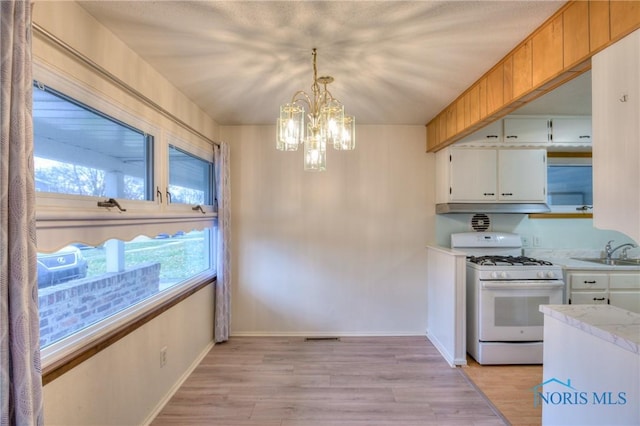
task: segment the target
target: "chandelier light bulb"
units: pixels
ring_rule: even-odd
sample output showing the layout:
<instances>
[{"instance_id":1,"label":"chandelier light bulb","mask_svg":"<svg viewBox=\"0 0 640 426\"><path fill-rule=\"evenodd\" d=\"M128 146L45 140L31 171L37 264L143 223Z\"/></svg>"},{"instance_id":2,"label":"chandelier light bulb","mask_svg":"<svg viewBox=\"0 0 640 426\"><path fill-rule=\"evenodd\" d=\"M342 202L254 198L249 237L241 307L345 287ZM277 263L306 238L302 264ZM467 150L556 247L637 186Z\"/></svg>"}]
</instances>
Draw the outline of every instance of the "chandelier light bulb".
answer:
<instances>
[{"instance_id":1,"label":"chandelier light bulb","mask_svg":"<svg viewBox=\"0 0 640 426\"><path fill-rule=\"evenodd\" d=\"M341 102L334 98L326 86L335 80L330 76L317 76L316 58L317 54L315 47L312 51L313 61L313 80L311 96L303 91L299 91L294 94L290 103L281 106L276 128L276 149L283 151L295 151L300 144L304 143L304 171L326 171L326 145L330 144L337 150L353 150L355 146L355 117L344 115L344 107ZM305 133L305 113L308 120Z\"/></svg>"}]
</instances>

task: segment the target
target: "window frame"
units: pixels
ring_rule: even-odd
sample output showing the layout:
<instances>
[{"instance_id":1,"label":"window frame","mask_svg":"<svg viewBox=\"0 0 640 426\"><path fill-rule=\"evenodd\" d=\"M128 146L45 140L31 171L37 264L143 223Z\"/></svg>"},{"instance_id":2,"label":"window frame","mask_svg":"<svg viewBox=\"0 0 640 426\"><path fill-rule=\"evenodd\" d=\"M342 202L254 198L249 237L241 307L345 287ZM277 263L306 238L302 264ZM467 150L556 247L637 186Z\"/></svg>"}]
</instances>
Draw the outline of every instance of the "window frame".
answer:
<instances>
[{"instance_id":1,"label":"window frame","mask_svg":"<svg viewBox=\"0 0 640 426\"><path fill-rule=\"evenodd\" d=\"M34 61L34 80L40 82L56 91L101 113L154 136L153 162L154 166L152 171L154 180L153 200L122 200L128 212L123 212L96 206L101 197L36 192L36 227L38 234L38 249L54 250L63 247L69 240L66 233L72 230L74 236L70 240L93 244L113 238L127 240L134 233L152 236L162 232L189 231L193 229L210 229L210 268L143 301L41 349L44 385L123 337L206 286L215 284L216 278L215 265L215 230L217 226L217 212L215 204L210 206L202 206L205 212L193 211L189 205L171 206L157 196L157 189L168 186L168 141L175 141L184 150L195 156L202 157L208 155L213 163L213 149L210 142L196 136L198 144L170 133L172 129L159 116L154 119L135 112L131 105L123 105L107 95L44 65ZM143 104L133 97L131 102ZM212 184L215 194L215 180ZM143 226L144 232L138 232Z\"/></svg>"}]
</instances>

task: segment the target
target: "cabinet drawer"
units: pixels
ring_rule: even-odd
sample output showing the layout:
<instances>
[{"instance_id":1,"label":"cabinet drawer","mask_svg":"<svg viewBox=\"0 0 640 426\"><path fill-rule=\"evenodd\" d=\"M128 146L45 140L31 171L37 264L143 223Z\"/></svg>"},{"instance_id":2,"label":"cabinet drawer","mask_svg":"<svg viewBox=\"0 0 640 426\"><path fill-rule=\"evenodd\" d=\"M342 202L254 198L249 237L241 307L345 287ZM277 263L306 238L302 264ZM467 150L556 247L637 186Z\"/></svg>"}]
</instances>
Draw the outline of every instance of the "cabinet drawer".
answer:
<instances>
[{"instance_id":1,"label":"cabinet drawer","mask_svg":"<svg viewBox=\"0 0 640 426\"><path fill-rule=\"evenodd\" d=\"M635 289L640 290L640 274L632 274L611 273L609 276L609 289Z\"/></svg>"},{"instance_id":2,"label":"cabinet drawer","mask_svg":"<svg viewBox=\"0 0 640 426\"><path fill-rule=\"evenodd\" d=\"M575 305L584 304L608 304L608 292L604 291L601 292L597 291L595 292L587 291L579 292L572 292L570 298L570 303Z\"/></svg>"},{"instance_id":3,"label":"cabinet drawer","mask_svg":"<svg viewBox=\"0 0 640 426\"><path fill-rule=\"evenodd\" d=\"M584 274L580 273L578 274L570 274L570 283L571 289L599 289L606 290L608 287L608 274L600 274L594 273Z\"/></svg>"}]
</instances>

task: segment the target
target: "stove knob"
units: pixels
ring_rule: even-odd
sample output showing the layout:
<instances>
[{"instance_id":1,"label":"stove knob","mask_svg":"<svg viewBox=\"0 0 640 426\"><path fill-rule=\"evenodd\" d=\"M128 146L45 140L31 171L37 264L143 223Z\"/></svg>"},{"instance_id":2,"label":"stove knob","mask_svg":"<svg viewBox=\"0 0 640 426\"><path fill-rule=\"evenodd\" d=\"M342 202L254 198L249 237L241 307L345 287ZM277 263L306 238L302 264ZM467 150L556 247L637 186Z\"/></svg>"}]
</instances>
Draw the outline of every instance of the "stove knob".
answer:
<instances>
[{"instance_id":1,"label":"stove knob","mask_svg":"<svg viewBox=\"0 0 640 426\"><path fill-rule=\"evenodd\" d=\"M500 274L500 278L504 279L508 278L508 276L507 272L501 272Z\"/></svg>"},{"instance_id":2,"label":"stove knob","mask_svg":"<svg viewBox=\"0 0 640 426\"><path fill-rule=\"evenodd\" d=\"M546 275L544 271L540 271L537 273L537 277L541 279L543 279L547 276Z\"/></svg>"},{"instance_id":3,"label":"stove knob","mask_svg":"<svg viewBox=\"0 0 640 426\"><path fill-rule=\"evenodd\" d=\"M492 272L491 273L491 278L495 279L499 278L499 273L495 271L494 271Z\"/></svg>"},{"instance_id":4,"label":"stove knob","mask_svg":"<svg viewBox=\"0 0 640 426\"><path fill-rule=\"evenodd\" d=\"M552 271L548 271L546 275L547 275L548 278L556 278L556 276L554 272Z\"/></svg>"}]
</instances>

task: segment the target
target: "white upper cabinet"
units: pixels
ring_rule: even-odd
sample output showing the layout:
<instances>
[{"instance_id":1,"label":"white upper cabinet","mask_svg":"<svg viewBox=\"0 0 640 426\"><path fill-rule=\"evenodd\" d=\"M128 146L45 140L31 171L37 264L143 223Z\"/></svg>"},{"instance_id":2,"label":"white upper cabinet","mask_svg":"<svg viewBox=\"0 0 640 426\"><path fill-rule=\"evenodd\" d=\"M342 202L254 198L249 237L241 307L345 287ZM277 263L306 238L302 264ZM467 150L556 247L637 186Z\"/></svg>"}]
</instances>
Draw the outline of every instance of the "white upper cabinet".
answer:
<instances>
[{"instance_id":1,"label":"white upper cabinet","mask_svg":"<svg viewBox=\"0 0 640 426\"><path fill-rule=\"evenodd\" d=\"M546 149L492 149L450 148L437 152L437 172L438 186L436 195L437 203L447 203L451 202L466 203L478 202L519 203L546 203Z\"/></svg>"},{"instance_id":2,"label":"white upper cabinet","mask_svg":"<svg viewBox=\"0 0 640 426\"><path fill-rule=\"evenodd\" d=\"M592 139L592 131L591 116L581 116L579 117L556 117L552 118L552 133L551 142L555 144L573 143L590 144Z\"/></svg>"},{"instance_id":3,"label":"white upper cabinet","mask_svg":"<svg viewBox=\"0 0 640 426\"><path fill-rule=\"evenodd\" d=\"M546 202L546 150L542 149L505 149L498 151L498 200L502 201L521 202Z\"/></svg>"},{"instance_id":4,"label":"white upper cabinet","mask_svg":"<svg viewBox=\"0 0 640 426\"><path fill-rule=\"evenodd\" d=\"M592 60L593 156L593 193L594 197L593 220L594 227L619 231L640 243L640 29L593 56Z\"/></svg>"},{"instance_id":5,"label":"white upper cabinet","mask_svg":"<svg viewBox=\"0 0 640 426\"><path fill-rule=\"evenodd\" d=\"M489 124L485 127L460 140L460 141L455 144L458 146L462 145L477 146L480 144L489 145L503 142L502 120L498 120Z\"/></svg>"},{"instance_id":6,"label":"white upper cabinet","mask_svg":"<svg viewBox=\"0 0 640 426\"><path fill-rule=\"evenodd\" d=\"M550 119L546 118L504 118L504 143L548 143L550 140Z\"/></svg>"},{"instance_id":7,"label":"white upper cabinet","mask_svg":"<svg viewBox=\"0 0 640 426\"><path fill-rule=\"evenodd\" d=\"M454 202L477 201L493 201L497 199L497 154L496 150L490 149L452 149L450 152L450 195L449 200Z\"/></svg>"}]
</instances>

